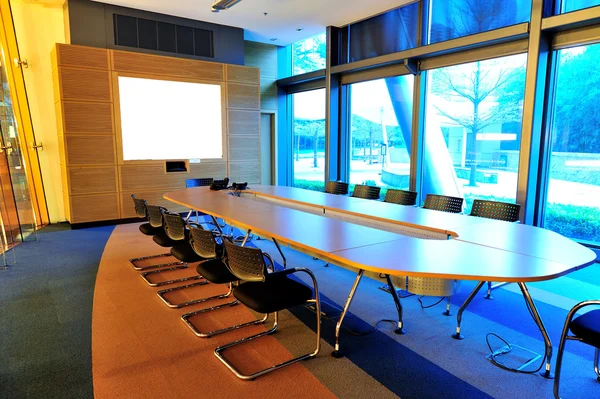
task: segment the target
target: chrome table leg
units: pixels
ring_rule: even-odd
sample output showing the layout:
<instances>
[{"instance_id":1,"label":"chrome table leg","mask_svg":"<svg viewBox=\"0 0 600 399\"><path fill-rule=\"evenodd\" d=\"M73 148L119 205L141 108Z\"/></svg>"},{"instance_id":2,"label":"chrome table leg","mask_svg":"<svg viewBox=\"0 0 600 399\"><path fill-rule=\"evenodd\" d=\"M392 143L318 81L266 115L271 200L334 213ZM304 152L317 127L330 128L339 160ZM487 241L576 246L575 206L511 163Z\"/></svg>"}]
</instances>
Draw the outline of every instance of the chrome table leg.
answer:
<instances>
[{"instance_id":1,"label":"chrome table leg","mask_svg":"<svg viewBox=\"0 0 600 399\"><path fill-rule=\"evenodd\" d=\"M464 311L468 306L473 299L483 286L485 282L481 280L474 289L469 296L461 306L457 314L457 322L456 333L451 336L455 339L460 340L464 338L461 334L461 329L460 325L462 320L462 315Z\"/></svg>"},{"instance_id":2,"label":"chrome table leg","mask_svg":"<svg viewBox=\"0 0 600 399\"><path fill-rule=\"evenodd\" d=\"M252 231L253 230L249 229L244 237L242 242L241 245L242 247L245 246L247 242Z\"/></svg>"},{"instance_id":3,"label":"chrome table leg","mask_svg":"<svg viewBox=\"0 0 600 399\"><path fill-rule=\"evenodd\" d=\"M283 253L277 240L273 237L272 238L272 239L279 253L282 258L283 262L283 269L286 269L287 267L287 262L285 257Z\"/></svg>"},{"instance_id":4,"label":"chrome table leg","mask_svg":"<svg viewBox=\"0 0 600 399\"><path fill-rule=\"evenodd\" d=\"M451 297L449 294L447 297L446 308L446 309L443 313L443 315L447 316L451 316Z\"/></svg>"},{"instance_id":5,"label":"chrome table leg","mask_svg":"<svg viewBox=\"0 0 600 399\"><path fill-rule=\"evenodd\" d=\"M352 287L345 305L338 321L336 325L335 335L336 335L335 349L331 355L336 358L340 358L343 356L339 350L339 338L341 326L344 318L347 312L354 297L357 288L364 274L364 270L360 269L358 273L354 283Z\"/></svg>"},{"instance_id":6,"label":"chrome table leg","mask_svg":"<svg viewBox=\"0 0 600 399\"><path fill-rule=\"evenodd\" d=\"M599 366L600 358L600 348L596 348L595 352L594 363L594 368L595 372L597 375L598 380L600 380L600 364Z\"/></svg>"},{"instance_id":7,"label":"chrome table leg","mask_svg":"<svg viewBox=\"0 0 600 399\"><path fill-rule=\"evenodd\" d=\"M396 330L394 332L397 334L404 334L406 333L403 327L403 310L401 302L393 283L389 274L385 274L386 278L389 289L395 303L398 314L398 322Z\"/></svg>"}]
</instances>

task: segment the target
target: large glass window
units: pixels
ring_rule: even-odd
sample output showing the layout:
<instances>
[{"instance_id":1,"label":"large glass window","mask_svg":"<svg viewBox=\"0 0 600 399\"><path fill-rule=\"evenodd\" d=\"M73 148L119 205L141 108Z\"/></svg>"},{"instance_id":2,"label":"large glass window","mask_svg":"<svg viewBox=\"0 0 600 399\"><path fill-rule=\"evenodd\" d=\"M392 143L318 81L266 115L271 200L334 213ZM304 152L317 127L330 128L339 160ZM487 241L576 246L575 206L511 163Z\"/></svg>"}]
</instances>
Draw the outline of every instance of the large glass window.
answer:
<instances>
[{"instance_id":1,"label":"large glass window","mask_svg":"<svg viewBox=\"0 0 600 399\"><path fill-rule=\"evenodd\" d=\"M529 21L531 10L531 0L430 0L429 44L488 31L520 23Z\"/></svg>"},{"instance_id":2,"label":"large glass window","mask_svg":"<svg viewBox=\"0 0 600 399\"><path fill-rule=\"evenodd\" d=\"M437 69L427 72L426 128L425 133L422 191L422 200L429 193L464 197L466 205L465 212L469 212L474 198L487 199L514 203L516 198L523 101L525 84L526 54L512 56Z\"/></svg>"},{"instance_id":3,"label":"large glass window","mask_svg":"<svg viewBox=\"0 0 600 399\"><path fill-rule=\"evenodd\" d=\"M292 74L295 75L311 72L325 68L326 64L326 34L324 33L307 39L293 43L292 46Z\"/></svg>"},{"instance_id":4,"label":"large glass window","mask_svg":"<svg viewBox=\"0 0 600 399\"><path fill-rule=\"evenodd\" d=\"M410 163L410 157L409 153L412 125L413 91L414 76L410 75L402 76L352 84L350 87L351 103L350 138L349 143L349 183L354 184L364 184L403 189L409 189Z\"/></svg>"},{"instance_id":5,"label":"large glass window","mask_svg":"<svg viewBox=\"0 0 600 399\"><path fill-rule=\"evenodd\" d=\"M293 94L293 133L292 137L293 177L293 186L320 191L324 191L325 142L325 89L309 91Z\"/></svg>"},{"instance_id":6,"label":"large glass window","mask_svg":"<svg viewBox=\"0 0 600 399\"><path fill-rule=\"evenodd\" d=\"M561 5L561 12L564 13L578 10L595 6L600 5L600 0L562 0Z\"/></svg>"},{"instance_id":7,"label":"large glass window","mask_svg":"<svg viewBox=\"0 0 600 399\"><path fill-rule=\"evenodd\" d=\"M555 93L551 131L551 153L549 159L549 177L545 218L545 227L571 238L600 243L600 115L598 111L598 101L600 97L600 72L597 67L598 60L600 56L600 44L561 50L557 52L557 64Z\"/></svg>"}]
</instances>

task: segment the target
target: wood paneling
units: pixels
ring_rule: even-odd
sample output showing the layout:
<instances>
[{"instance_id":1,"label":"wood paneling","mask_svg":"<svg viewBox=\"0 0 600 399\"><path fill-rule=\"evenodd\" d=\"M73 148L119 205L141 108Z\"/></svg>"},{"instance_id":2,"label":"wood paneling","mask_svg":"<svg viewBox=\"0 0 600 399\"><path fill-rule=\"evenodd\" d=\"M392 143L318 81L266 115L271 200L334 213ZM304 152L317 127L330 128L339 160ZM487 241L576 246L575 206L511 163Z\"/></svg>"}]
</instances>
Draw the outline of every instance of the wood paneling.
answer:
<instances>
[{"instance_id":1,"label":"wood paneling","mask_svg":"<svg viewBox=\"0 0 600 399\"><path fill-rule=\"evenodd\" d=\"M124 194L130 194L138 191L142 191L152 189L173 189L185 187L185 180L189 178L214 177L224 176L225 169L225 163L218 163L206 162L198 164L191 164L189 173L165 173L165 168L163 164L157 164L125 165L119 166L121 179L121 189Z\"/></svg>"},{"instance_id":2,"label":"wood paneling","mask_svg":"<svg viewBox=\"0 0 600 399\"><path fill-rule=\"evenodd\" d=\"M118 194L113 194L86 195L78 196L70 196L71 214L71 223L78 223L107 220L114 220L120 218Z\"/></svg>"},{"instance_id":3,"label":"wood paneling","mask_svg":"<svg viewBox=\"0 0 600 399\"><path fill-rule=\"evenodd\" d=\"M232 83L228 83L227 88L228 108L252 109L257 111L260 107L260 90L259 86L253 85Z\"/></svg>"},{"instance_id":4,"label":"wood paneling","mask_svg":"<svg viewBox=\"0 0 600 399\"><path fill-rule=\"evenodd\" d=\"M76 195L96 193L115 193L118 191L117 182L117 170L116 166L108 166L106 167L68 167L70 190L70 195Z\"/></svg>"},{"instance_id":5,"label":"wood paneling","mask_svg":"<svg viewBox=\"0 0 600 399\"><path fill-rule=\"evenodd\" d=\"M96 70L77 69L61 67L59 70L60 78L62 100L109 102L112 101L111 96L110 76L108 71Z\"/></svg>"},{"instance_id":6,"label":"wood paneling","mask_svg":"<svg viewBox=\"0 0 600 399\"><path fill-rule=\"evenodd\" d=\"M230 178L232 182L246 182L254 184L259 184L260 182L261 174L260 161L254 162L230 162Z\"/></svg>"},{"instance_id":7,"label":"wood paneling","mask_svg":"<svg viewBox=\"0 0 600 399\"><path fill-rule=\"evenodd\" d=\"M121 51L113 51L113 69L116 71L153 74L163 76L182 77L202 80L204 79L224 81L224 64L170 57L152 55Z\"/></svg>"},{"instance_id":8,"label":"wood paneling","mask_svg":"<svg viewBox=\"0 0 600 399\"><path fill-rule=\"evenodd\" d=\"M109 69L109 51L105 49L71 45L67 45L57 44L56 48L57 62L58 66L64 66L85 67L92 68Z\"/></svg>"},{"instance_id":9,"label":"wood paneling","mask_svg":"<svg viewBox=\"0 0 600 399\"><path fill-rule=\"evenodd\" d=\"M277 110L277 98L278 92L276 82L277 81L273 79L261 78L260 83L261 98L260 96L261 104L261 110Z\"/></svg>"},{"instance_id":10,"label":"wood paneling","mask_svg":"<svg viewBox=\"0 0 600 399\"><path fill-rule=\"evenodd\" d=\"M115 158L116 151L113 136L86 136L72 135L70 136L65 136L65 142L66 146L65 153L68 166L83 165L99 165L108 164L113 165L116 163Z\"/></svg>"},{"instance_id":11,"label":"wood paneling","mask_svg":"<svg viewBox=\"0 0 600 399\"><path fill-rule=\"evenodd\" d=\"M62 103L64 118L64 133L67 134L77 133L114 134L113 129L113 111L111 103L88 103L66 102Z\"/></svg>"},{"instance_id":12,"label":"wood paneling","mask_svg":"<svg viewBox=\"0 0 600 399\"><path fill-rule=\"evenodd\" d=\"M230 65L226 65L226 71L227 81L244 83L255 84L260 84L260 72L258 68L248 67L244 66Z\"/></svg>"},{"instance_id":13,"label":"wood paneling","mask_svg":"<svg viewBox=\"0 0 600 399\"><path fill-rule=\"evenodd\" d=\"M251 135L258 136L260 132L260 114L255 111L233 110L228 110L229 136L240 135Z\"/></svg>"},{"instance_id":14,"label":"wood paneling","mask_svg":"<svg viewBox=\"0 0 600 399\"><path fill-rule=\"evenodd\" d=\"M260 161L260 137L256 136L231 136L229 142L229 157L230 161Z\"/></svg>"}]
</instances>

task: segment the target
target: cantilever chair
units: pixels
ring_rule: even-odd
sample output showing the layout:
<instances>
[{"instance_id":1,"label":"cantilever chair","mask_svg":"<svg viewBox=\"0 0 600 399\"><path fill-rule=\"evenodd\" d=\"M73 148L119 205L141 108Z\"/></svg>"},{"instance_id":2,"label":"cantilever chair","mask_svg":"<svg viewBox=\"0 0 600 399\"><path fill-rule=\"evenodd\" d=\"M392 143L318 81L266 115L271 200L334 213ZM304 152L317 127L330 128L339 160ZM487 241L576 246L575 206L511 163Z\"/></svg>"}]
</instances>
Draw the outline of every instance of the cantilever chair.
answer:
<instances>
[{"instance_id":1,"label":"cantilever chair","mask_svg":"<svg viewBox=\"0 0 600 399\"><path fill-rule=\"evenodd\" d=\"M171 248L170 254L174 257L180 260L180 265L153 271L144 272L140 275L149 285L155 287L167 285L175 283L201 279L203 276L194 276L164 281L154 283L148 279L148 276L156 275L165 272L188 268L189 263L203 260L194 253L188 242L189 235L183 218L178 214L170 213L164 208L156 207L160 213L164 222L164 230L168 241L158 243L162 245L167 242L170 244ZM204 284L208 283L205 280Z\"/></svg>"},{"instance_id":2,"label":"cantilever chair","mask_svg":"<svg viewBox=\"0 0 600 399\"><path fill-rule=\"evenodd\" d=\"M591 346L595 347L594 368L598 380L600 381L600 309L592 310L575 318L576 313L584 307L593 306L600 306L600 300L590 300L581 302L572 308L566 319L561 338L558 350L556 363L554 387L554 398L560 399L559 391L560 385L560 377L566 340L572 340L579 341ZM569 336L569 331L573 334Z\"/></svg>"},{"instance_id":3,"label":"cantilever chair","mask_svg":"<svg viewBox=\"0 0 600 399\"><path fill-rule=\"evenodd\" d=\"M417 197L417 192L405 190L392 189L388 189L385 197L384 202L387 202L402 205L408 206L412 206L416 205Z\"/></svg>"},{"instance_id":4,"label":"cantilever chair","mask_svg":"<svg viewBox=\"0 0 600 399\"><path fill-rule=\"evenodd\" d=\"M250 380L299 361L315 357L320 349L320 302L317 282L315 277L310 270L303 268L294 268L267 274L263 253L260 249L238 246L233 243L225 242L228 269L244 283L233 287L233 294L242 304L259 313L267 314L274 313L274 324L271 329L216 348L215 354L239 379ZM278 364L249 375L242 374L235 366L223 357L223 352L233 347L276 332L278 325L278 311L301 305L315 302L317 322L316 347L313 351ZM313 300L313 289L287 276L298 272L303 272L309 275L312 280L314 292Z\"/></svg>"},{"instance_id":5,"label":"cantilever chair","mask_svg":"<svg viewBox=\"0 0 600 399\"><path fill-rule=\"evenodd\" d=\"M380 192L381 188L376 186L372 186L357 184L354 188L352 195L352 197L375 200L379 199Z\"/></svg>"},{"instance_id":6,"label":"cantilever chair","mask_svg":"<svg viewBox=\"0 0 600 399\"><path fill-rule=\"evenodd\" d=\"M494 201L474 199L470 215L473 216L510 222L518 222L521 205L517 204ZM493 286L491 282L487 282L488 285L486 299L493 299L491 295L491 291L508 283L500 283Z\"/></svg>"},{"instance_id":7,"label":"cantilever chair","mask_svg":"<svg viewBox=\"0 0 600 399\"><path fill-rule=\"evenodd\" d=\"M458 213L462 212L462 208L464 200L463 198L441 195L431 194L427 194L425 202L423 206L424 209L428 209L452 213Z\"/></svg>"},{"instance_id":8,"label":"cantilever chair","mask_svg":"<svg viewBox=\"0 0 600 399\"><path fill-rule=\"evenodd\" d=\"M347 183L342 182L338 181L330 181L326 184L325 191L326 193L340 195L346 195L348 194L349 184Z\"/></svg>"}]
</instances>

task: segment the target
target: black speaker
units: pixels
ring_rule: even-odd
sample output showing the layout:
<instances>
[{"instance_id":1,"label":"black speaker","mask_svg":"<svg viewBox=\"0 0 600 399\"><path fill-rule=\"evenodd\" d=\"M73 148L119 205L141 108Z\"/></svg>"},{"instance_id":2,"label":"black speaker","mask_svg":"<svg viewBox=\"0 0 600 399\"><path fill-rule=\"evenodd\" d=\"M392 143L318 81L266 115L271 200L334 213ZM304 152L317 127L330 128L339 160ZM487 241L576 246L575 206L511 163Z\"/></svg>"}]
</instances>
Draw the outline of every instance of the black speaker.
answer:
<instances>
[{"instance_id":1,"label":"black speaker","mask_svg":"<svg viewBox=\"0 0 600 399\"><path fill-rule=\"evenodd\" d=\"M158 39L157 22L155 21L140 18L138 21L138 29L139 47L142 48L154 50L158 50Z\"/></svg>"}]
</instances>

